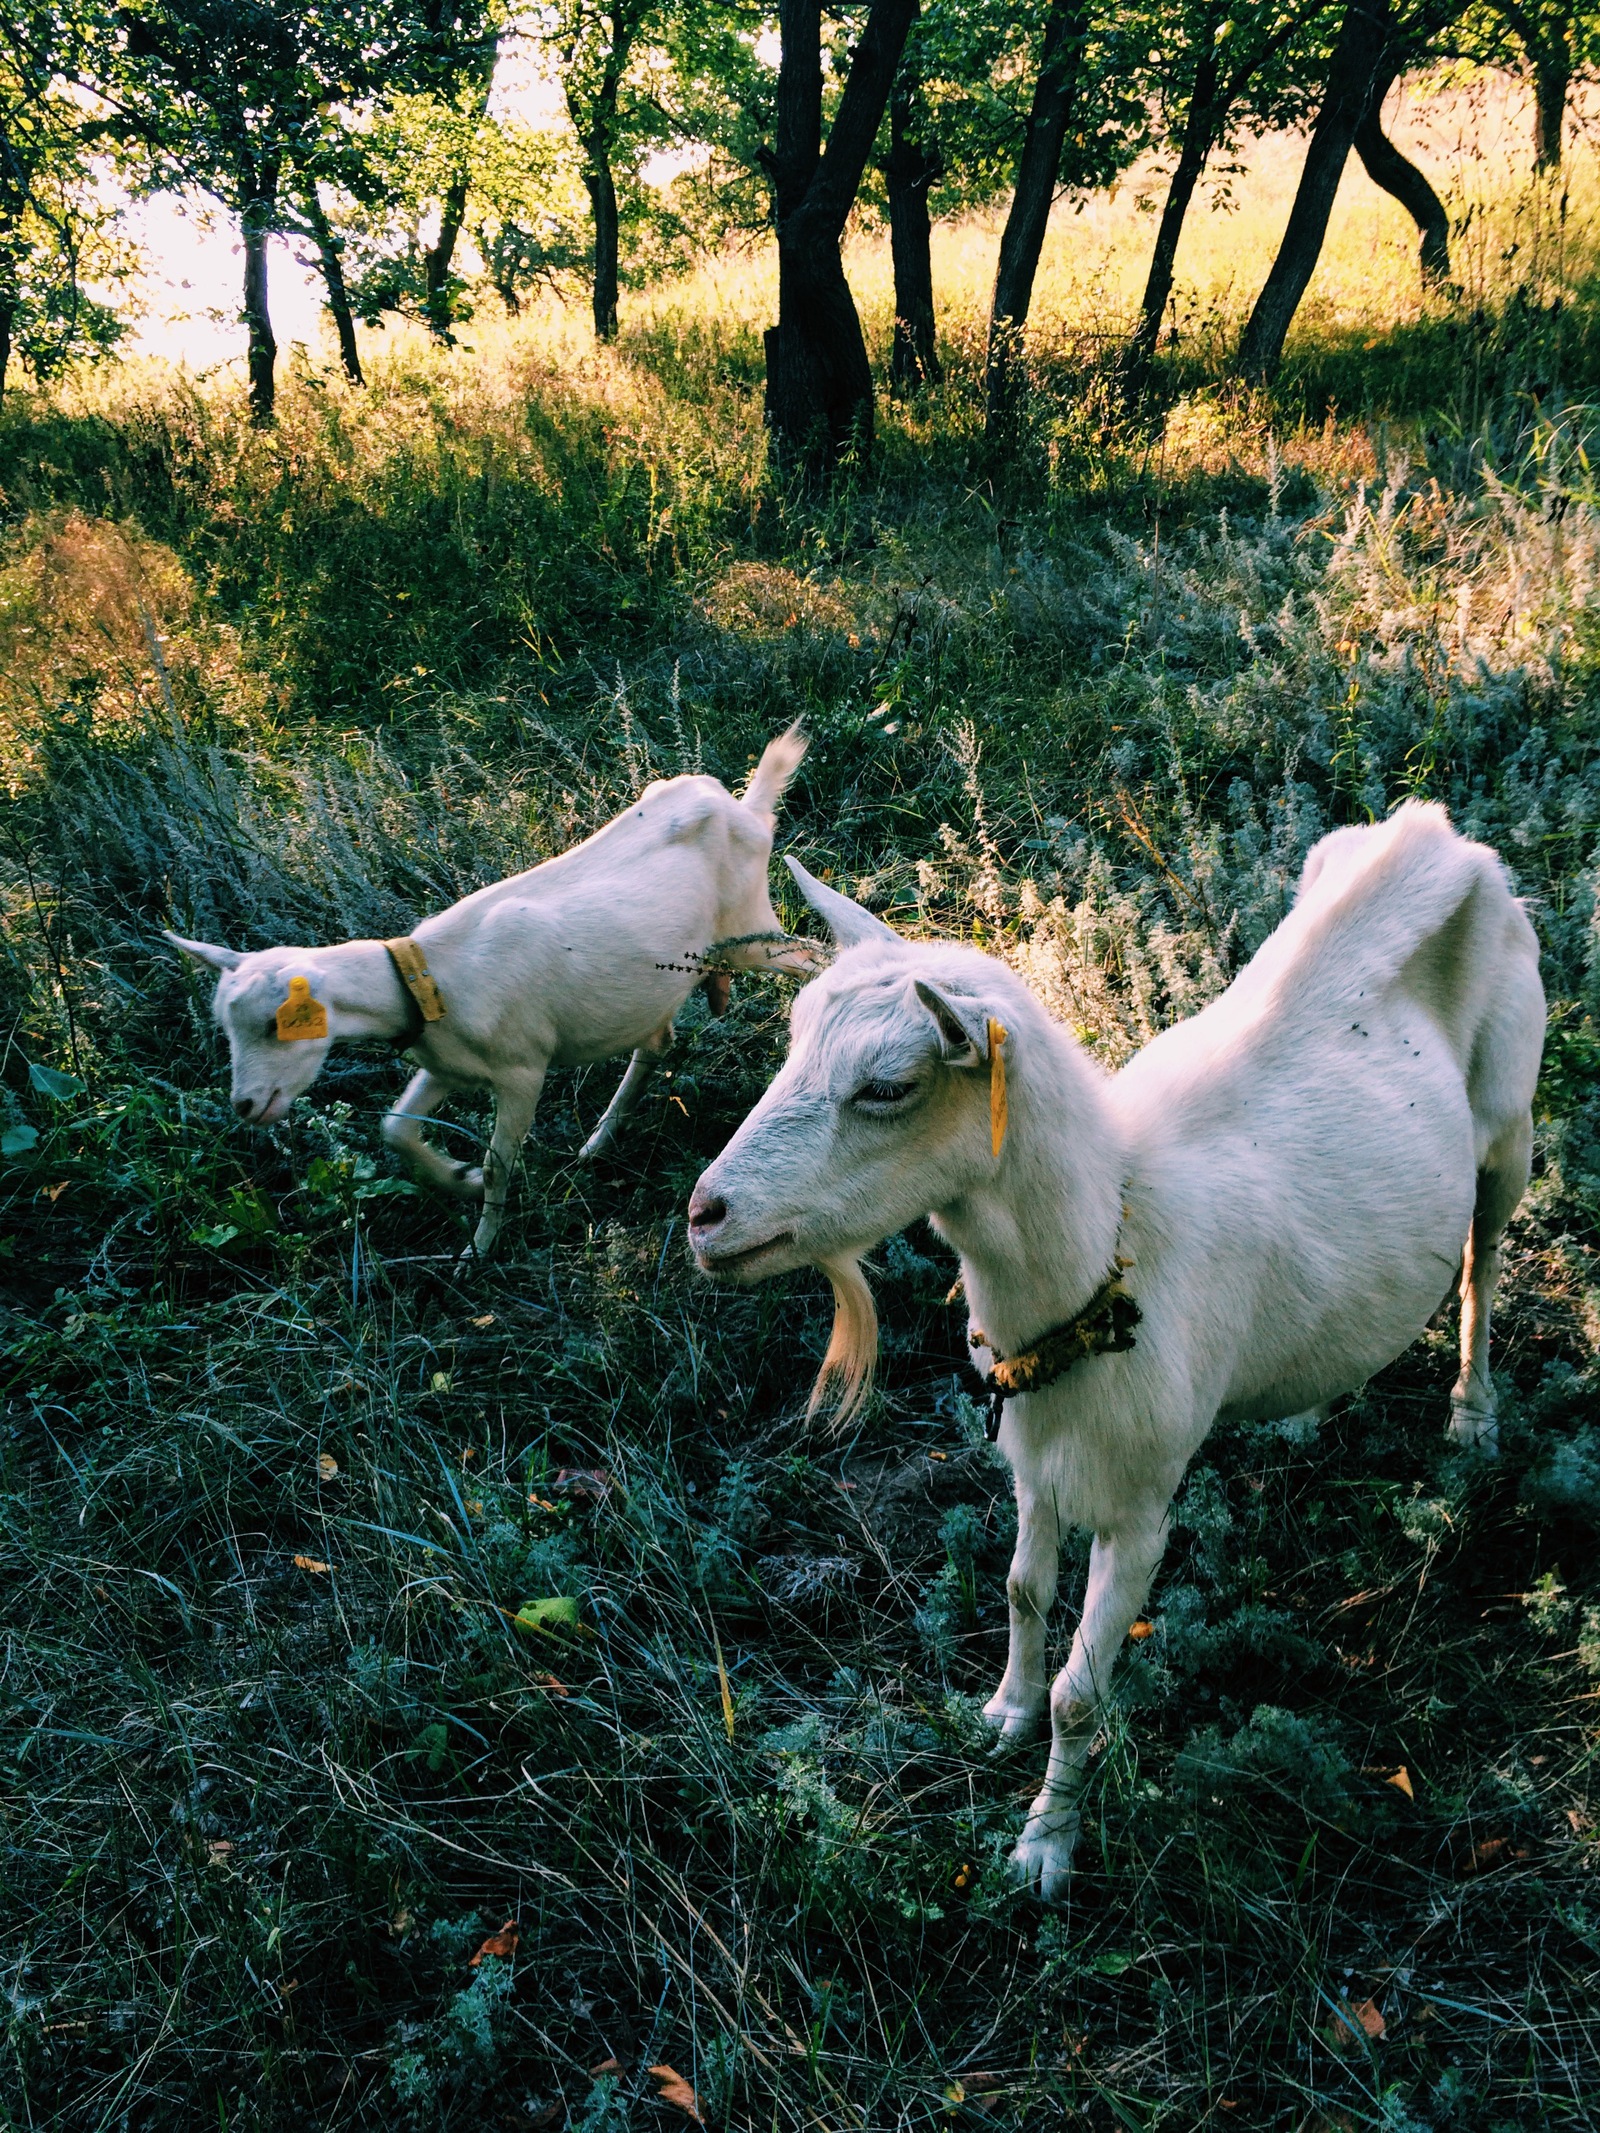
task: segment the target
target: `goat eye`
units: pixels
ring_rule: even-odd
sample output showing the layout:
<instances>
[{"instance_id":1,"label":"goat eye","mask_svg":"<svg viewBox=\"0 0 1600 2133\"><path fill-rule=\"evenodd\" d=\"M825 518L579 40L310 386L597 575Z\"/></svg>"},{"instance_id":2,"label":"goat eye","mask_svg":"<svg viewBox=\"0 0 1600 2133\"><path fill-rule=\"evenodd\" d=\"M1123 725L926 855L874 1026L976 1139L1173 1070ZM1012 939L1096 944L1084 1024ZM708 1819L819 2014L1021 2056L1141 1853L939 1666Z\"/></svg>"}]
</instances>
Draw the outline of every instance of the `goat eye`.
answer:
<instances>
[{"instance_id":1,"label":"goat eye","mask_svg":"<svg viewBox=\"0 0 1600 2133\"><path fill-rule=\"evenodd\" d=\"M909 1082L869 1081L855 1092L851 1102L870 1107L886 1107L900 1104L913 1093L916 1084Z\"/></svg>"}]
</instances>

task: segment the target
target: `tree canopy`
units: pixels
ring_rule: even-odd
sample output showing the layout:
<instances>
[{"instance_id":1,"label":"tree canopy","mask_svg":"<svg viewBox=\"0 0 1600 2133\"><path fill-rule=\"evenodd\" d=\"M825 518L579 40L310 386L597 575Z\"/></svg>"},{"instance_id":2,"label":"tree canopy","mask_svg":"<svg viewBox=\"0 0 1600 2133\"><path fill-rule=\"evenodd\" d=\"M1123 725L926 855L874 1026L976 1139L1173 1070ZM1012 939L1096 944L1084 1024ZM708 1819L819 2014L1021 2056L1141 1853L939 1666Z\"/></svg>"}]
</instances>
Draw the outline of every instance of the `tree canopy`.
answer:
<instances>
[{"instance_id":1,"label":"tree canopy","mask_svg":"<svg viewBox=\"0 0 1600 2133\"><path fill-rule=\"evenodd\" d=\"M1600 0L1031 0L1021 10L982 0L778 0L541 0L521 13L481 0L0 0L0 382L13 351L38 375L114 345L123 321L105 295L117 240L113 168L133 188L198 190L234 219L240 235L251 398L258 421L271 420L276 350L268 287L269 241L287 237L322 275L346 373L361 381L356 324L410 316L444 339L485 300L514 313L536 285L584 289L598 339L618 333L626 289L722 244L775 240L781 295L767 346L767 409L779 458L820 471L870 446L876 383L839 248L852 217L888 220L896 286L886 382L914 394L942 377L930 236L939 218L981 209L1002 214L986 363L989 447L1004 456L1027 395L1027 326L1051 207L1107 186L1142 155L1159 197L1143 297L1112 365L1128 390L1144 391L1158 361L1183 229L1203 180L1223 178L1244 142L1269 130L1304 129L1307 155L1288 230L1238 347L1242 375L1270 377L1320 249L1334 190L1352 152L1416 221L1423 281L1450 295L1450 216L1431 180L1384 132L1384 99L1405 69L1464 58L1517 71L1533 90L1535 168L1558 170L1570 94L1600 57ZM507 54L548 86L543 105L520 108L496 86Z\"/></svg>"}]
</instances>

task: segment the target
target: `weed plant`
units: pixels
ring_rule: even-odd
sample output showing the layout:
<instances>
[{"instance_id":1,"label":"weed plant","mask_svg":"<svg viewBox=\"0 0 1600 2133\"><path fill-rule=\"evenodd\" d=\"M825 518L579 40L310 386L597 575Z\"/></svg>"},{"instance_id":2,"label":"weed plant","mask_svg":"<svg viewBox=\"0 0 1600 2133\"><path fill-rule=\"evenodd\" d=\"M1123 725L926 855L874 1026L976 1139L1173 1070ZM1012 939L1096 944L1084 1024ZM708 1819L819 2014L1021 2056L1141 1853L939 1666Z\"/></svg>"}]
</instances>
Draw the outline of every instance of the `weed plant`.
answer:
<instances>
[{"instance_id":1,"label":"weed plant","mask_svg":"<svg viewBox=\"0 0 1600 2133\"><path fill-rule=\"evenodd\" d=\"M821 505L764 479L755 352L744 327L662 313L613 359L560 367L534 329L469 358L396 353L360 399L309 368L287 382L278 432L252 434L230 392L129 381L0 419L0 715L7 736L0 1095L4 1902L5 2122L79 2129L642 2128L686 2123L666 2066L713 2127L1589 2127L1596 2108L1600 1176L1595 889L1600 817L1600 532L1587 312L1560 395L1530 393L1541 351L1501 306L1493 422L1434 405L1359 424L1173 382L1167 414L1128 422L1056 380L1027 461L998 488L975 459L973 373L888 420L879 464ZM396 931L463 890L566 847L654 776L704 768L732 781L797 711L814 735L782 838L908 932L966 935L1008 959L1109 1063L1220 989L1278 920L1313 839L1420 793L1503 851L1539 925L1552 1008L1534 1188L1511 1237L1496 1352L1505 1452L1490 1466L1444 1448L1455 1312L1322 1428L1220 1428L1184 1485L1171 1548L1091 1774L1079 1875L1059 1915L1029 1909L1003 1867L1041 1752L993 1760L976 1713L1002 1663L1008 1494L960 1379L948 1256L922 1225L877 1255L885 1369L868 1415L842 1440L801 1420L828 1321L820 1279L725 1296L689 1273L684 1198L781 1056L787 984L744 979L723 1022L696 1006L613 1158L573 1161L620 1067L551 1076L497 1261L463 1268L459 1215L389 1170L374 1129L403 1069L382 1050L344 1052L292 1117L263 1135L234 1121L204 991L160 943L162 924L245 946ZM470 1149L484 1120L462 1104L438 1128Z\"/></svg>"}]
</instances>

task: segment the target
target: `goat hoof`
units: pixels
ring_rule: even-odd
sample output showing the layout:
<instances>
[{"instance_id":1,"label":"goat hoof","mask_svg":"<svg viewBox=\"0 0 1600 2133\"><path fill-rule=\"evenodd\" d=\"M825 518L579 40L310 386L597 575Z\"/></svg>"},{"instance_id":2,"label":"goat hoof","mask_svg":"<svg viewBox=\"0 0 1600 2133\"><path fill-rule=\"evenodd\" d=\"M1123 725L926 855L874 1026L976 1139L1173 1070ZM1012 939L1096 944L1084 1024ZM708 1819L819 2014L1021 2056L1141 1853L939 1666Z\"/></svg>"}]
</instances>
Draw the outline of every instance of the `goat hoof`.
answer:
<instances>
[{"instance_id":1,"label":"goat hoof","mask_svg":"<svg viewBox=\"0 0 1600 2133\"><path fill-rule=\"evenodd\" d=\"M983 1707L982 1716L997 1734L991 1751L997 1756L1013 1745L1034 1740L1041 1730L1047 1707L1044 1701L1033 1707L1020 1707L996 1698Z\"/></svg>"},{"instance_id":2,"label":"goat hoof","mask_svg":"<svg viewBox=\"0 0 1600 2133\"><path fill-rule=\"evenodd\" d=\"M592 1160L607 1149L611 1144L613 1137L611 1133L597 1131L584 1142L578 1152L578 1160L586 1162Z\"/></svg>"},{"instance_id":3,"label":"goat hoof","mask_svg":"<svg viewBox=\"0 0 1600 2133\"><path fill-rule=\"evenodd\" d=\"M1025 1891L1049 1906L1065 1900L1070 1884L1072 1861L1082 1824L1078 1809L1051 1809L1030 1815L1011 1857L1012 1870Z\"/></svg>"},{"instance_id":4,"label":"goat hoof","mask_svg":"<svg viewBox=\"0 0 1600 2133\"><path fill-rule=\"evenodd\" d=\"M1464 1399L1452 1397L1448 1434L1455 1443L1477 1450L1484 1458L1496 1458L1499 1450L1497 1413L1493 1410L1474 1405Z\"/></svg>"}]
</instances>

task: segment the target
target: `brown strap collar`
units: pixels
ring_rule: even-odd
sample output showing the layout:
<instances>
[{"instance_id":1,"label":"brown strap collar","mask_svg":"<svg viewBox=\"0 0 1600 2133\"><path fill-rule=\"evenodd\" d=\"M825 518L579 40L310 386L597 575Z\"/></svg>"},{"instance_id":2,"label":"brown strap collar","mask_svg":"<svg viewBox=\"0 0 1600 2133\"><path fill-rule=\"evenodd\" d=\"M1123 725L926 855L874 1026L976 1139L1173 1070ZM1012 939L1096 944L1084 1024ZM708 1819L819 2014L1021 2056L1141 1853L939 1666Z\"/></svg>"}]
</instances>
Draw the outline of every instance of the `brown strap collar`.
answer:
<instances>
[{"instance_id":1,"label":"brown strap collar","mask_svg":"<svg viewBox=\"0 0 1600 2133\"><path fill-rule=\"evenodd\" d=\"M1106 1279L1074 1318L1046 1331L1026 1350L1007 1359L996 1355L993 1368L982 1381L990 1402L987 1435L996 1438L1005 1400L1016 1395L1040 1390L1059 1379L1078 1362L1095 1354L1124 1352L1135 1347L1134 1329L1142 1320L1139 1305L1122 1285L1122 1275L1132 1261L1119 1256ZM983 1346L990 1346L986 1336L973 1328L970 1339Z\"/></svg>"},{"instance_id":2,"label":"brown strap collar","mask_svg":"<svg viewBox=\"0 0 1600 2133\"><path fill-rule=\"evenodd\" d=\"M423 952L411 937L399 937L383 943L410 998L425 1024L444 1019L446 1010L437 986L428 970ZM410 1030L405 1039L408 1044L420 1033L413 1014Z\"/></svg>"}]
</instances>

